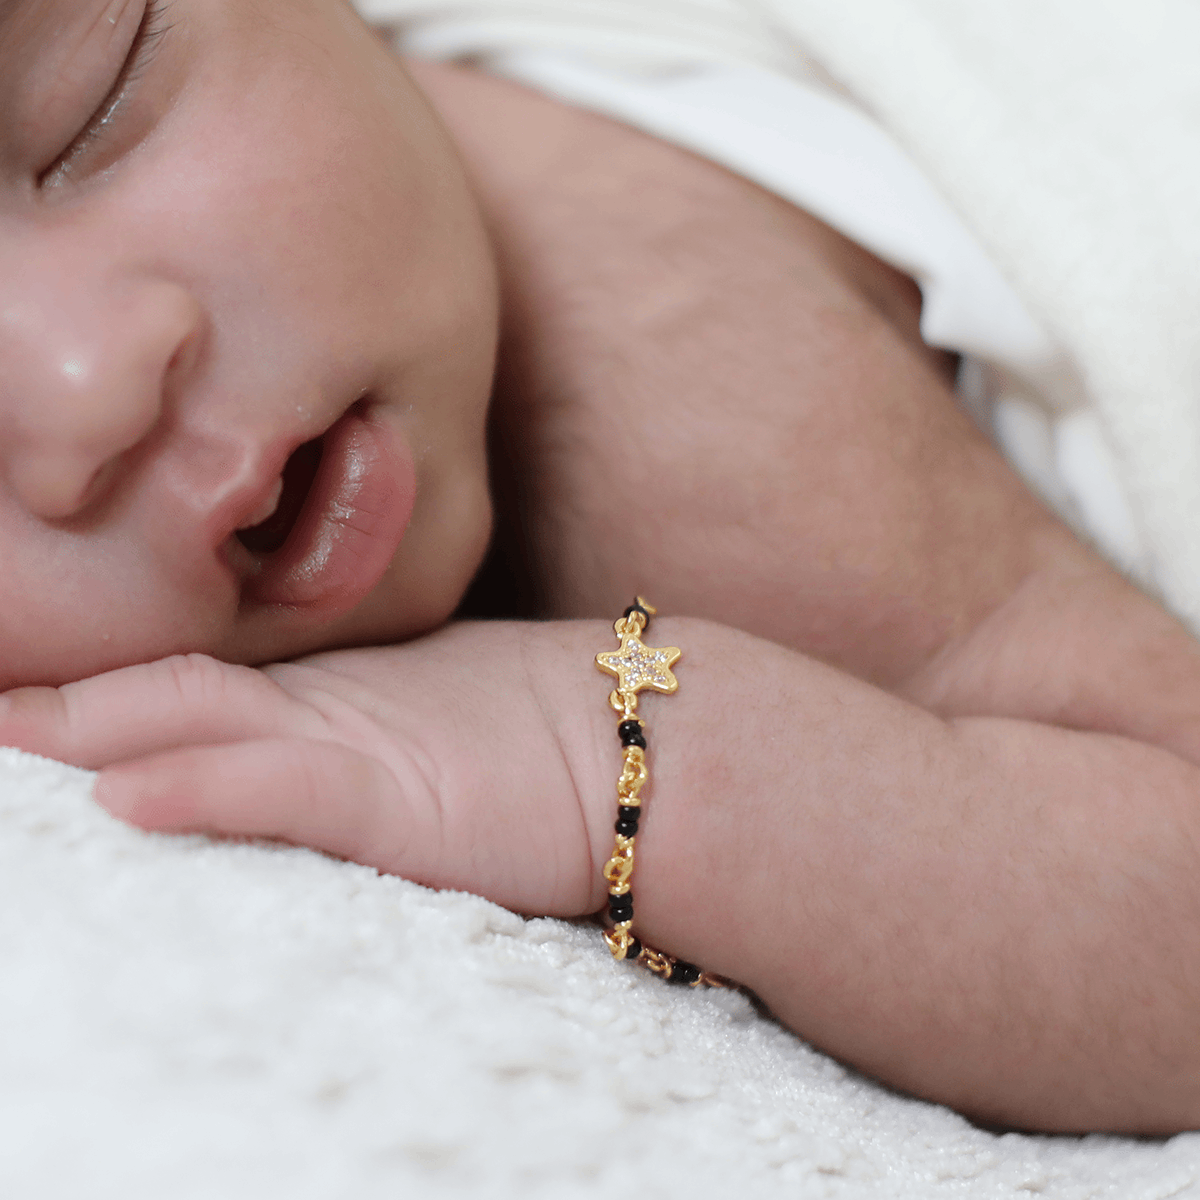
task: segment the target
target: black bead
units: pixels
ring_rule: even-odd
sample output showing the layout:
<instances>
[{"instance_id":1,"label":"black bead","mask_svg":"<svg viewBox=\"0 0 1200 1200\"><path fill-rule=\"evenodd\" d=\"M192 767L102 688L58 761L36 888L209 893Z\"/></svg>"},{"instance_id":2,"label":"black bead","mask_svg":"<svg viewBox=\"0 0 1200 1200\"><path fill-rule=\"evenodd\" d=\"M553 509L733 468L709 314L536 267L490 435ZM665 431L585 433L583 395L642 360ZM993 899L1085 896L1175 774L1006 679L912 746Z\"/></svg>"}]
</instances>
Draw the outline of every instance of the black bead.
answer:
<instances>
[{"instance_id":1,"label":"black bead","mask_svg":"<svg viewBox=\"0 0 1200 1200\"><path fill-rule=\"evenodd\" d=\"M618 813L620 820L637 822L640 818L641 812L641 806L619 806Z\"/></svg>"},{"instance_id":2,"label":"black bead","mask_svg":"<svg viewBox=\"0 0 1200 1200\"><path fill-rule=\"evenodd\" d=\"M622 745L626 747L635 746L646 749L647 745L642 725L639 721L631 719L622 722L617 729Z\"/></svg>"},{"instance_id":3,"label":"black bead","mask_svg":"<svg viewBox=\"0 0 1200 1200\"><path fill-rule=\"evenodd\" d=\"M618 924L631 919L633 914L633 902L631 894L627 893L621 896L609 896L609 914L613 921Z\"/></svg>"},{"instance_id":4,"label":"black bead","mask_svg":"<svg viewBox=\"0 0 1200 1200\"><path fill-rule=\"evenodd\" d=\"M626 950L625 957L627 961L636 961L642 950L641 942L636 938L631 938Z\"/></svg>"},{"instance_id":5,"label":"black bead","mask_svg":"<svg viewBox=\"0 0 1200 1200\"><path fill-rule=\"evenodd\" d=\"M694 984L700 979L701 971L694 965L682 960L677 960L672 967L670 982L688 985Z\"/></svg>"},{"instance_id":6,"label":"black bead","mask_svg":"<svg viewBox=\"0 0 1200 1200\"><path fill-rule=\"evenodd\" d=\"M614 828L616 833L623 837L632 837L636 835L638 831L638 826L636 821L626 820L618 820L615 824Z\"/></svg>"}]
</instances>

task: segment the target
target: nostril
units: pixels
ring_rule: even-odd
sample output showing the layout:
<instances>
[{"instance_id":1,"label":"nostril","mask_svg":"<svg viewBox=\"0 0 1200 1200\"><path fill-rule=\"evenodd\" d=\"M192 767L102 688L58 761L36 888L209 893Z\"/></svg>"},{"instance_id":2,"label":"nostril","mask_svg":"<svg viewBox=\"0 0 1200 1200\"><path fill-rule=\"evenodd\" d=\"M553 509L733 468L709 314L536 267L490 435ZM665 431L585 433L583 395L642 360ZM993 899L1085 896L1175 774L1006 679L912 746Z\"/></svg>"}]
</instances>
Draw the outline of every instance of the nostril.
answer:
<instances>
[{"instance_id":1,"label":"nostril","mask_svg":"<svg viewBox=\"0 0 1200 1200\"><path fill-rule=\"evenodd\" d=\"M278 504L272 514L259 524L237 531L236 537L247 549L256 554L269 554L282 548L302 512L321 462L323 443L318 439L301 445L289 458L282 472L283 485Z\"/></svg>"}]
</instances>

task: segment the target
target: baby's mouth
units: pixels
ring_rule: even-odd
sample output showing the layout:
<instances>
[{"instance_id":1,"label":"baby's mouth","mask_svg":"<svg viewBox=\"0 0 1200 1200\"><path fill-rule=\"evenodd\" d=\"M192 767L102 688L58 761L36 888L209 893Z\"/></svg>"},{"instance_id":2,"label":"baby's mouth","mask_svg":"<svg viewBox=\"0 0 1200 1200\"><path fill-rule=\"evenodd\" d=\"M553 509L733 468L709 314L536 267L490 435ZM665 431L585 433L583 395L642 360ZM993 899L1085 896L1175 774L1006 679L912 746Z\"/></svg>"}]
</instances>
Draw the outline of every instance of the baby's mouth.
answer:
<instances>
[{"instance_id":1,"label":"baby's mouth","mask_svg":"<svg viewBox=\"0 0 1200 1200\"><path fill-rule=\"evenodd\" d=\"M322 459L323 439L316 439L299 446L287 460L274 493L263 505L266 515L253 524L235 531L237 538L248 550L257 555L271 554L283 547L296 524L312 489Z\"/></svg>"},{"instance_id":2,"label":"baby's mouth","mask_svg":"<svg viewBox=\"0 0 1200 1200\"><path fill-rule=\"evenodd\" d=\"M398 549L412 515L416 489L415 463L403 434L368 404L355 404L319 438L300 445L289 457L274 488L265 494L258 510L244 517L246 524L235 531L238 552L247 558L240 570L243 602L303 609L330 620L358 604L378 585Z\"/></svg>"}]
</instances>

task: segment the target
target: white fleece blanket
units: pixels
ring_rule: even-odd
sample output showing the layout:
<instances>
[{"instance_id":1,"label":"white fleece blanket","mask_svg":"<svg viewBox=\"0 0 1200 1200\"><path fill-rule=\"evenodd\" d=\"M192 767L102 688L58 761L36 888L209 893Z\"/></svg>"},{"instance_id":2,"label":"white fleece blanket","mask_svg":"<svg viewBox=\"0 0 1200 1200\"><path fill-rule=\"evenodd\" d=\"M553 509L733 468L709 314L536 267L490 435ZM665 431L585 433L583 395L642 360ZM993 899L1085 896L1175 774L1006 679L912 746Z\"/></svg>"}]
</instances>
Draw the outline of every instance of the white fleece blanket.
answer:
<instances>
[{"instance_id":1,"label":"white fleece blanket","mask_svg":"<svg viewBox=\"0 0 1200 1200\"><path fill-rule=\"evenodd\" d=\"M1085 1200L1154 1200L1200 1194L1200 1134L1163 1142L1002 1136L980 1131L944 1109L898 1097L850 1073L756 1013L740 994L673 989L633 968L613 964L593 927L548 920L526 921L475 897L439 893L300 850L150 836L116 824L89 801L90 775L12 751L0 751L0 1195L9 1200L359 1200L451 1197L574 1200L631 1195L862 1200Z\"/></svg>"},{"instance_id":2,"label":"white fleece blanket","mask_svg":"<svg viewBox=\"0 0 1200 1200\"><path fill-rule=\"evenodd\" d=\"M734 1196L1156 1200L1200 1194L1200 1134L1163 1142L994 1136L939 1108L898 1097L848 1072L756 1014L739 995L677 991L610 961L592 929L554 921L525 922L476 898L432 892L301 851L146 836L115 824L89 802L87 774L0 750L0 1194L5 1200L446 1197ZM1077 366L1088 395L1053 402L1090 406L1118 459L1150 557L1150 575L1179 613L1200 625L1200 155L1198 143L1200 10L1191 0L1008 0L1004 5L918 0L369 0L379 15L421 17L430 52L454 24L490 10L500 36L651 58L685 39L713 59L789 69L792 38L878 112L970 223Z\"/></svg>"}]
</instances>

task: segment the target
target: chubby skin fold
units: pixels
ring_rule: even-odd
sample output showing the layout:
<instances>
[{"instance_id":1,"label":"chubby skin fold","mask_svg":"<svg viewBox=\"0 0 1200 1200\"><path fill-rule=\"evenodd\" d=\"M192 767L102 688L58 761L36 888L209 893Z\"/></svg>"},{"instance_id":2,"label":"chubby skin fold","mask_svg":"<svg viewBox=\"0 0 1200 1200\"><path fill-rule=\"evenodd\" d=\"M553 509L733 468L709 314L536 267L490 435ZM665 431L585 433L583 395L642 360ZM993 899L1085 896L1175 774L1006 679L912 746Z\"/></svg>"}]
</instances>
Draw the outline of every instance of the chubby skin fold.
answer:
<instances>
[{"instance_id":1,"label":"chubby skin fold","mask_svg":"<svg viewBox=\"0 0 1200 1200\"><path fill-rule=\"evenodd\" d=\"M957 407L946 359L920 344L913 284L782 202L670 146L466 70L401 66L340 0L172 0L170 26L103 140L62 158L122 70L145 9L133 0L45 0L0 7L0 490L2 741L99 770L98 801L145 828L275 836L534 913L579 916L602 906L600 867L612 844L613 721L592 659L635 591L655 598L654 638L683 648L678 695L646 710L653 727L653 784L639 838L637 925L648 941L752 986L781 1020L823 1048L892 1084L990 1122L1053 1131L1171 1132L1200 1122L1199 653L1180 625L1101 562L1033 499ZM539 621L444 622L476 568L490 529L484 412L494 389L491 429L500 533ZM301 447L320 440L322 454L272 543L245 537L290 496L282 473Z\"/></svg>"}]
</instances>

